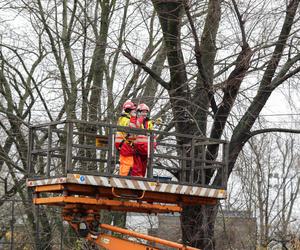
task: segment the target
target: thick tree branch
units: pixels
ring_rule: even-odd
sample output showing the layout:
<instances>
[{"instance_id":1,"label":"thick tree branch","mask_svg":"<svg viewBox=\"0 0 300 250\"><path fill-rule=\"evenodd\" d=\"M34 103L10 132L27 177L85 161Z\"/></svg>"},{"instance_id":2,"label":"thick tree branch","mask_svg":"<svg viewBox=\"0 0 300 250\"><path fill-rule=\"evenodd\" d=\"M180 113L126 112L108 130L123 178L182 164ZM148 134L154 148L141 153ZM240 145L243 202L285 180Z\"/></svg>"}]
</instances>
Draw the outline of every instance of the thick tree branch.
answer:
<instances>
[{"instance_id":1,"label":"thick tree branch","mask_svg":"<svg viewBox=\"0 0 300 250\"><path fill-rule=\"evenodd\" d=\"M159 85L157 81L156 81L150 76L148 76L144 84L145 84L144 92L143 93L140 97L149 107L153 107L155 103L156 97L155 98L156 94ZM156 73L156 75L160 76L164 67L164 63L166 59L166 52L165 48L164 43L162 43L155 58L151 67L151 70ZM157 95L158 98L162 95Z\"/></svg>"},{"instance_id":2,"label":"thick tree branch","mask_svg":"<svg viewBox=\"0 0 300 250\"><path fill-rule=\"evenodd\" d=\"M242 34L242 39L243 43L242 45L242 49L237 58L235 62L235 68L230 74L228 78L225 82L224 93L222 101L215 115L215 117L211 132L211 138L220 139L226 124L228 117L233 106L241 84L250 66L250 60L253 54L253 52L246 41L246 37L244 27L244 22L242 19L235 1L232 0L239 21L240 27Z\"/></svg>"},{"instance_id":3,"label":"thick tree branch","mask_svg":"<svg viewBox=\"0 0 300 250\"><path fill-rule=\"evenodd\" d=\"M265 133L269 133L276 132L285 133L300 134L300 129L292 129L276 128L268 128L266 129L262 129L253 131L247 134L249 135L245 138L245 141L248 141L251 137L261 134Z\"/></svg>"},{"instance_id":4,"label":"thick tree branch","mask_svg":"<svg viewBox=\"0 0 300 250\"><path fill-rule=\"evenodd\" d=\"M127 21L127 17L129 5L130 5L129 0L126 0L124 4L124 8L122 20L118 37L117 46L115 53L113 57L112 63L110 71L111 72L109 75L108 71L107 71L106 76L106 83L108 91L107 105L108 109L108 117L109 115L113 116L114 110L114 104L113 89L116 72L118 63L120 56L121 49L125 41L124 36L126 28ZM108 62L108 64L105 70L107 70L108 70L110 66Z\"/></svg>"},{"instance_id":5,"label":"thick tree branch","mask_svg":"<svg viewBox=\"0 0 300 250\"><path fill-rule=\"evenodd\" d=\"M274 51L269 61L263 77L257 94L254 98L251 104L245 114L242 118L239 123L233 131L233 135L230 142L229 153L229 175L232 170L237 158L240 151L245 143L249 133L259 114L265 105L271 94L274 89L274 86L272 86L272 79L276 71L283 53L284 48L287 42L292 27L294 23L294 19L299 5L300 0L292 0L287 7L286 16L284 21L282 27L280 34L276 43Z\"/></svg>"},{"instance_id":6,"label":"thick tree branch","mask_svg":"<svg viewBox=\"0 0 300 250\"><path fill-rule=\"evenodd\" d=\"M224 94L223 97L222 102L219 107L217 112L215 115L214 121L211 132L211 138L220 139L226 124L228 117L233 106L241 84L246 74L246 73L250 66L250 60L253 53L249 46L244 48L243 48L236 60L236 66L234 70L230 74L228 78L225 82Z\"/></svg>"},{"instance_id":7,"label":"thick tree branch","mask_svg":"<svg viewBox=\"0 0 300 250\"><path fill-rule=\"evenodd\" d=\"M101 98L104 81L104 74L106 65L105 56L107 49L107 43L110 23L111 19L110 18L110 13L112 10L113 5L110 5L110 0L99 1L101 6L100 28L99 35L97 36L95 49L93 53L92 63L89 75L88 80L93 80L93 82L89 101L90 105L89 106L89 120L94 121L101 118L102 111L101 108Z\"/></svg>"},{"instance_id":8,"label":"thick tree branch","mask_svg":"<svg viewBox=\"0 0 300 250\"><path fill-rule=\"evenodd\" d=\"M76 73L72 50L71 47L71 36L72 32L71 32L74 20L74 16L76 12L77 5L75 0L73 9L69 24L68 23L68 10L67 1L63 1L63 24L61 38L62 43L64 50L67 63L70 83L70 95L68 99L67 112L67 116L72 118L76 118L75 109L76 109L77 91L77 86Z\"/></svg>"},{"instance_id":9,"label":"thick tree branch","mask_svg":"<svg viewBox=\"0 0 300 250\"><path fill-rule=\"evenodd\" d=\"M133 74L129 81L127 82L125 87L123 91L122 90L122 95L120 100L114 111L115 112L120 109L124 102L132 96L136 90L132 91L133 86L137 84L140 74L143 69L140 67L138 67L133 73ZM154 52L161 43L162 43L163 39L161 38L154 44L151 43L150 39L147 47L144 52L142 57L140 61L141 61L145 64L151 59Z\"/></svg>"},{"instance_id":10,"label":"thick tree branch","mask_svg":"<svg viewBox=\"0 0 300 250\"><path fill-rule=\"evenodd\" d=\"M169 66L170 78L168 94L169 94L172 111L176 129L180 133L184 133L188 130L193 131L197 131L197 127L193 119L194 116L194 111L195 105L188 105L191 103L192 95L188 81L187 74L187 70L183 54L181 43L181 32L184 9L183 2L182 0L176 1L152 0L153 5L158 16L166 48L167 60ZM185 143L181 139L178 143ZM199 121L203 121L199 119Z\"/></svg>"},{"instance_id":11,"label":"thick tree branch","mask_svg":"<svg viewBox=\"0 0 300 250\"><path fill-rule=\"evenodd\" d=\"M64 90L64 100L66 104L68 99L67 99L70 95L71 94L69 90L68 85L67 77L64 70L64 65L59 55L60 54L56 46L56 43L54 38L51 32L51 29L48 24L45 15L46 12L44 10L42 4L40 0L37 1L38 5L39 11L37 15L37 19L38 18L42 21L42 25L43 25L47 34L48 35L51 46L52 52L54 56L59 70L63 88Z\"/></svg>"},{"instance_id":12,"label":"thick tree branch","mask_svg":"<svg viewBox=\"0 0 300 250\"><path fill-rule=\"evenodd\" d=\"M300 71L300 67L296 67L296 68L290 71L289 71L294 64L300 60L300 54L297 54L297 55L287 61L277 75L272 81L272 86L275 88L291 77L298 73Z\"/></svg>"},{"instance_id":13,"label":"thick tree branch","mask_svg":"<svg viewBox=\"0 0 300 250\"><path fill-rule=\"evenodd\" d=\"M237 4L235 0L232 0L232 1L236 15L237 15L237 18L239 22L240 30L241 28L242 42L242 47L247 47L248 45L246 40L246 36L244 24L245 22L242 17L242 16L239 11Z\"/></svg>"},{"instance_id":14,"label":"thick tree branch","mask_svg":"<svg viewBox=\"0 0 300 250\"><path fill-rule=\"evenodd\" d=\"M201 76L203 80L203 84L205 88L205 91L207 91L208 99L209 97L211 107L214 114L217 112L217 107L216 102L213 95L212 86L212 82L209 81L209 78L202 62L202 56L199 39L198 38L196 29L191 15L190 10L189 4L185 1L184 0L184 5L185 11L189 21L193 37L195 42L195 46L194 49L198 71Z\"/></svg>"},{"instance_id":15,"label":"thick tree branch","mask_svg":"<svg viewBox=\"0 0 300 250\"><path fill-rule=\"evenodd\" d=\"M168 90L170 89L170 85L169 83L165 81L153 71L142 62L136 58L134 57L127 51L122 50L122 54L134 64L140 67L146 72L155 80L160 84L166 89Z\"/></svg>"},{"instance_id":16,"label":"thick tree branch","mask_svg":"<svg viewBox=\"0 0 300 250\"><path fill-rule=\"evenodd\" d=\"M4 164L6 161L6 160L3 156L3 155L7 155L11 149L11 148L13 144L13 139L11 137L7 137L9 138L6 138L3 148L0 144L0 171L2 171L2 168Z\"/></svg>"},{"instance_id":17,"label":"thick tree branch","mask_svg":"<svg viewBox=\"0 0 300 250\"><path fill-rule=\"evenodd\" d=\"M18 191L23 189L25 187L26 181L26 177L23 177L23 178L13 185L10 189L6 191L4 195L0 197L0 207L4 204L6 200L14 196Z\"/></svg>"}]
</instances>

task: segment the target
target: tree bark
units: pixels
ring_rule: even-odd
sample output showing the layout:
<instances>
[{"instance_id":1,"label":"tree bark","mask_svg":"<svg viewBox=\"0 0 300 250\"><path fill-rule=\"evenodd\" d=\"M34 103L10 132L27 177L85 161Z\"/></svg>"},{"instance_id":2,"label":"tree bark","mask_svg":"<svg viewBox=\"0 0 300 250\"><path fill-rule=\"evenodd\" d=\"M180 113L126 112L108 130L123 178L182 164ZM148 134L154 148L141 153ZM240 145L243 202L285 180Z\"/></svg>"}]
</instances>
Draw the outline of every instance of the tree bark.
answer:
<instances>
[{"instance_id":1,"label":"tree bark","mask_svg":"<svg viewBox=\"0 0 300 250\"><path fill-rule=\"evenodd\" d=\"M214 249L214 224L218 209L218 205L191 205L187 206L183 206L183 210L181 214L181 220L183 243L201 249Z\"/></svg>"},{"instance_id":2,"label":"tree bark","mask_svg":"<svg viewBox=\"0 0 300 250\"><path fill-rule=\"evenodd\" d=\"M110 2L109 0L105 0L101 2L101 21L99 34L96 41L96 47L94 52L90 75L92 76L93 82L91 94L89 102L89 120L94 122L98 120L101 116L101 93L103 86L103 80L105 68L105 54L107 46L108 31L109 27Z\"/></svg>"},{"instance_id":3,"label":"tree bark","mask_svg":"<svg viewBox=\"0 0 300 250\"><path fill-rule=\"evenodd\" d=\"M182 16L184 12L183 1L167 1L153 0L154 7L158 15L163 34L166 49L167 59L169 65L170 75L170 89L168 90L174 119L176 121L175 126L178 133L186 133L186 131L193 130L194 124L191 120L189 109L190 103L190 90L187 81L186 68L183 57L181 45L181 28Z\"/></svg>"}]
</instances>

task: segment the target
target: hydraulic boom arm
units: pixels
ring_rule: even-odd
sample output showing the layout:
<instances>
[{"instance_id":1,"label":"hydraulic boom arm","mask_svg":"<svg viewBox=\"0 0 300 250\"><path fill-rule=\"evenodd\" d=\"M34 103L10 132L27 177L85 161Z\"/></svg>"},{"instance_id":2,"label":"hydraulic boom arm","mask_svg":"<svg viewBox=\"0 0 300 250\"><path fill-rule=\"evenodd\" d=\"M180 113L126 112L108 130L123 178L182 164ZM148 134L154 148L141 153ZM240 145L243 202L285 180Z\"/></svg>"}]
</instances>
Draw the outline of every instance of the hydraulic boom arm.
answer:
<instances>
[{"instance_id":1,"label":"hydraulic boom arm","mask_svg":"<svg viewBox=\"0 0 300 250\"><path fill-rule=\"evenodd\" d=\"M119 238L103 232L104 231L108 231L118 233L122 235L126 235L138 239L146 240L149 243L156 243L165 246L171 247L175 249L184 250L199 250L199 249L183 245L178 243L147 235L110 225L104 224L99 224L99 211L95 210L82 210L74 209L72 210L64 210L63 215L64 220L68 221L71 226L78 234L80 236L85 238L91 242L108 250L118 250L122 249L139 250L158 250L161 248L154 247L137 242L126 239Z\"/></svg>"}]
</instances>

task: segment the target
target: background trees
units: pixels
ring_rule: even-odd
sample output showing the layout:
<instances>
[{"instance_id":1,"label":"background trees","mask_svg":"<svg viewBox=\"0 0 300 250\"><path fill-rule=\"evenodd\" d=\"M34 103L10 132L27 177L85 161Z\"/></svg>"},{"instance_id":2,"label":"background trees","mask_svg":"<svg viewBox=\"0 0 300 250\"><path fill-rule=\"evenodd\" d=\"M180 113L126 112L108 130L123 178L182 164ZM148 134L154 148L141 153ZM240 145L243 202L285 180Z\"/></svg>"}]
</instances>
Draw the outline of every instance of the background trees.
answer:
<instances>
[{"instance_id":1,"label":"background trees","mask_svg":"<svg viewBox=\"0 0 300 250\"><path fill-rule=\"evenodd\" d=\"M270 96L286 90L281 85L294 86L298 80L299 64L299 0L292 0L278 3L262 0L253 0L238 2L234 0L185 1L181 0L126 1L112 0L88 1L82 0L20 1L1 1L1 64L0 81L1 149L0 170L4 173L2 179L8 186L2 197L19 196L26 200L24 187L26 168L27 128L30 123L67 118L75 118L93 121L98 120L114 121L121 105L126 99L145 100L153 109L152 115L162 115L167 125L161 129L175 129L179 132L229 139L229 175L233 171L238 155L247 141L254 135L268 131L271 126L259 131L257 121ZM185 207L182 217L183 241L194 246L208 249L213 247L211 243L216 207ZM206 157L215 158L217 149L211 146ZM49 221L45 215L44 232L49 231ZM207 182L213 173L207 172ZM28 219L33 216L28 209Z\"/></svg>"},{"instance_id":2,"label":"background trees","mask_svg":"<svg viewBox=\"0 0 300 250\"><path fill-rule=\"evenodd\" d=\"M297 137L289 136L282 134L265 134L258 137L251 138L249 144L244 148L243 153L237 164L237 168L234 172L234 185L240 185L242 188L238 190L233 188L227 204L227 209L235 209L248 211L258 218L258 246L265 248L271 248L279 245L282 249L290 249L293 235L298 229L298 218L299 186L300 182L298 166L299 157L298 150L299 144Z\"/></svg>"}]
</instances>

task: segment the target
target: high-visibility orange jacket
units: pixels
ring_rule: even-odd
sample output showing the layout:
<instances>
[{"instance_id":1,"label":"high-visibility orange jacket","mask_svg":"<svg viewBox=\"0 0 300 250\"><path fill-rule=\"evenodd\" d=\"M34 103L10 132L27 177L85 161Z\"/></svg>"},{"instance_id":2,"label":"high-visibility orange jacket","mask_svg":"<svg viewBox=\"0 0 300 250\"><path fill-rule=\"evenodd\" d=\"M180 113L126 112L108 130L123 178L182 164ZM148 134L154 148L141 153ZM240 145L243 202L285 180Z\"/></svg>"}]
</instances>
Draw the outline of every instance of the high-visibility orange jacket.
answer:
<instances>
[{"instance_id":1,"label":"high-visibility orange jacket","mask_svg":"<svg viewBox=\"0 0 300 250\"><path fill-rule=\"evenodd\" d=\"M147 130L153 130L153 125L154 127L153 120L150 119L146 117L147 118L143 117L138 117L137 119L137 123L139 127Z\"/></svg>"},{"instance_id":2,"label":"high-visibility orange jacket","mask_svg":"<svg viewBox=\"0 0 300 250\"><path fill-rule=\"evenodd\" d=\"M148 153L148 145L150 142L150 137L146 135L137 135L137 137L135 141L135 147L139 153L143 155L147 155ZM138 125L140 129L141 128L148 130L152 130L153 128L153 121L149 119L143 117L139 117L138 119L137 117L137 127ZM154 149L156 146L156 142L154 137Z\"/></svg>"},{"instance_id":3,"label":"high-visibility orange jacket","mask_svg":"<svg viewBox=\"0 0 300 250\"><path fill-rule=\"evenodd\" d=\"M133 168L131 174L133 176L137 176L144 177L146 173L148 158L150 142L150 138L148 135L144 135L140 134L141 135L137 135L134 145L135 145L136 154L134 157L134 163ZM153 121L144 117L138 117L137 120L137 124L138 128L141 128L147 130L152 130L153 128ZM153 147L155 148L156 146L155 137L154 140Z\"/></svg>"}]
</instances>

